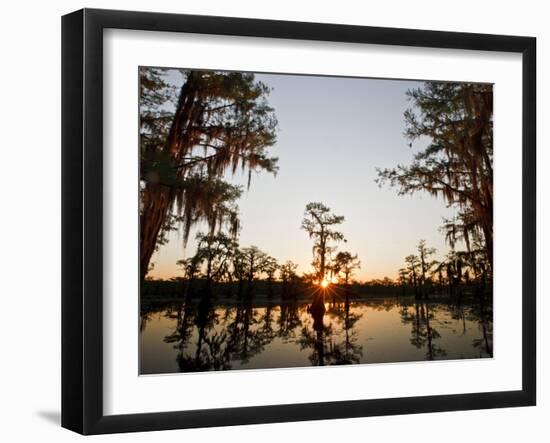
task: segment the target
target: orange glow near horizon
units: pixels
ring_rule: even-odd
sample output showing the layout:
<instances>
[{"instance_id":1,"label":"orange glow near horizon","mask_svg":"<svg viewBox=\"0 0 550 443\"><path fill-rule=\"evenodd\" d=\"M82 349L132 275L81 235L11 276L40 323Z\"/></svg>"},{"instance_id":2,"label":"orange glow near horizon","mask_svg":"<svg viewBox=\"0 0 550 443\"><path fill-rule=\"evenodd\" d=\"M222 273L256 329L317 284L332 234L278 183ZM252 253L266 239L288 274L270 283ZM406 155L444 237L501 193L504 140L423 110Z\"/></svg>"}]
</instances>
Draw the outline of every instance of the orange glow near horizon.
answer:
<instances>
[{"instance_id":1,"label":"orange glow near horizon","mask_svg":"<svg viewBox=\"0 0 550 443\"><path fill-rule=\"evenodd\" d=\"M323 280L320 284L321 287L323 288L327 288L329 285L330 284L329 281L325 280Z\"/></svg>"}]
</instances>

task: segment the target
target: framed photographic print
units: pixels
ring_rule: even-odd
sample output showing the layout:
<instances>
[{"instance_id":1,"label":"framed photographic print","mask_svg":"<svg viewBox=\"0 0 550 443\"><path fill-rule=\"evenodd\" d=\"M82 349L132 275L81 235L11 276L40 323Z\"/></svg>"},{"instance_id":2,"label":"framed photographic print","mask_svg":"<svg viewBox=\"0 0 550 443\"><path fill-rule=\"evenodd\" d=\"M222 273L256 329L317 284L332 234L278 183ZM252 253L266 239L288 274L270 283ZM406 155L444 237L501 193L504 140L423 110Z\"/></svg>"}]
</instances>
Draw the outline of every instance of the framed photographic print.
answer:
<instances>
[{"instance_id":1,"label":"framed photographic print","mask_svg":"<svg viewBox=\"0 0 550 443\"><path fill-rule=\"evenodd\" d=\"M63 188L62 426L84 434L124 432L535 405L536 397L535 49L535 38L231 18L85 9L62 17Z\"/></svg>"}]
</instances>

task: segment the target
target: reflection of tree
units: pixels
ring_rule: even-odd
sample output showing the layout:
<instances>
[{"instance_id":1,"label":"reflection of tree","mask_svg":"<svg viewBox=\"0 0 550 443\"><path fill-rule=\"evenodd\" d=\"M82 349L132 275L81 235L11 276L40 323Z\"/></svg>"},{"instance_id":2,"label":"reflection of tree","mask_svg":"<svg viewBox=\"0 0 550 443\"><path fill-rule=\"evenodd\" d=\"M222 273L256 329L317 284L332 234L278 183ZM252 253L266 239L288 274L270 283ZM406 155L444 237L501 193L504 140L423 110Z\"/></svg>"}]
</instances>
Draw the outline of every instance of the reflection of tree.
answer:
<instances>
[{"instance_id":1,"label":"reflection of tree","mask_svg":"<svg viewBox=\"0 0 550 443\"><path fill-rule=\"evenodd\" d=\"M362 345L357 345L357 332L354 328L355 324L362 318L363 314L352 313L350 309L350 298L348 293L346 293L343 312L339 312L339 319L342 325L342 329L344 333L344 340L341 346L336 348L335 351L337 364L348 364L359 363L363 354L362 349Z\"/></svg>"},{"instance_id":2,"label":"reflection of tree","mask_svg":"<svg viewBox=\"0 0 550 443\"><path fill-rule=\"evenodd\" d=\"M191 308L191 305L189 299L184 304L180 304L177 311L176 322L176 327L173 333L164 338L164 342L169 343L174 343L176 348L181 351L191 336L194 325L194 318L195 314Z\"/></svg>"},{"instance_id":3,"label":"reflection of tree","mask_svg":"<svg viewBox=\"0 0 550 443\"><path fill-rule=\"evenodd\" d=\"M473 320L477 322L479 328L482 334L481 338L473 340L473 345L475 348L479 348L481 358L483 350L491 357L493 357L492 343L493 337L492 320L493 316L492 309L492 304L487 305L485 297L481 297L478 302L479 303L473 305L469 313L469 317Z\"/></svg>"},{"instance_id":4,"label":"reflection of tree","mask_svg":"<svg viewBox=\"0 0 550 443\"><path fill-rule=\"evenodd\" d=\"M278 325L277 336L281 337L284 343L295 338L297 329L301 327L302 323L298 306L296 302L287 302L280 305L280 314L278 320Z\"/></svg>"},{"instance_id":5,"label":"reflection of tree","mask_svg":"<svg viewBox=\"0 0 550 443\"><path fill-rule=\"evenodd\" d=\"M149 312L143 312L143 309L142 312L140 314L140 322L139 329L140 333L144 332L146 328L147 324L151 319L151 317L152 313L148 311Z\"/></svg>"},{"instance_id":6,"label":"reflection of tree","mask_svg":"<svg viewBox=\"0 0 550 443\"><path fill-rule=\"evenodd\" d=\"M275 337L277 335L276 334L273 327L274 319L273 321L274 310L274 306L270 301L265 308L265 312L261 320L263 324L262 328L265 334Z\"/></svg>"},{"instance_id":7,"label":"reflection of tree","mask_svg":"<svg viewBox=\"0 0 550 443\"><path fill-rule=\"evenodd\" d=\"M446 351L441 348L436 344L432 342L441 337L438 331L431 325L430 321L434 319L434 315L430 311L430 306L427 302L423 306L425 311L424 315L426 328L427 348L427 360L433 360L438 357L442 357L446 355Z\"/></svg>"},{"instance_id":8,"label":"reflection of tree","mask_svg":"<svg viewBox=\"0 0 550 443\"><path fill-rule=\"evenodd\" d=\"M467 309L461 304L453 304L446 306L449 312L452 319L462 323L462 335L466 335L467 329L466 325Z\"/></svg>"},{"instance_id":9,"label":"reflection of tree","mask_svg":"<svg viewBox=\"0 0 550 443\"><path fill-rule=\"evenodd\" d=\"M235 307L227 308L215 308L209 297L202 297L198 305L189 302L182 304L175 310L167 307L164 312L165 317L176 319L176 326L173 332L164 338L165 343L172 343L177 351L176 361L181 372L189 372L231 369L231 363L235 361L245 364L253 357L264 351L265 347L278 335L273 328L273 306L267 307L263 313L249 302L244 302Z\"/></svg>"},{"instance_id":10,"label":"reflection of tree","mask_svg":"<svg viewBox=\"0 0 550 443\"><path fill-rule=\"evenodd\" d=\"M234 320L226 327L229 335L229 351L233 360L237 360L244 364L249 362L252 357L262 352L265 346L271 342L275 335L273 332L260 327L262 320L258 314L256 309L253 308L252 303L248 300L238 305L235 312Z\"/></svg>"},{"instance_id":11,"label":"reflection of tree","mask_svg":"<svg viewBox=\"0 0 550 443\"><path fill-rule=\"evenodd\" d=\"M434 328L433 323L435 319L435 307L428 303L421 303L415 301L413 311L408 308L400 310L401 319L404 324L411 323L411 334L410 343L418 349L426 348L426 360L433 360L447 355L446 351L439 346L435 341L441 337L440 333Z\"/></svg>"},{"instance_id":12,"label":"reflection of tree","mask_svg":"<svg viewBox=\"0 0 550 443\"><path fill-rule=\"evenodd\" d=\"M180 350L177 357L177 362L181 372L190 372L212 370L229 369L229 365L225 364L226 360L223 353L214 353L216 346L221 338L213 330L217 317L209 297L202 297L198 307L195 319L195 326L197 330L198 337L194 354L190 354L186 353L187 348L186 343L186 336L181 336L181 341L176 345ZM221 345L216 348L221 350Z\"/></svg>"},{"instance_id":13,"label":"reflection of tree","mask_svg":"<svg viewBox=\"0 0 550 443\"><path fill-rule=\"evenodd\" d=\"M492 307L490 303L459 304L433 303L401 299L399 305L389 298L371 299L367 302L352 302L352 294L344 292L337 293L331 303L313 303L308 306L295 301L279 304L270 303L263 307L258 307L246 300L226 306L215 306L211 298L203 297L199 303L191 301L173 304L148 303L142 307L140 328L145 328L149 321L168 319L171 329L163 340L174 348L173 355L180 371L185 372L232 369L236 366L245 365L259 367L253 359L264 352L269 361L263 367L280 365L279 356L302 352L311 365L325 365L356 364L364 361L362 344L359 340L359 328L365 329L364 318L367 309L374 316L384 312L396 312L405 326L404 332L411 346L420 350L420 359L435 360L446 357L447 352L439 345L444 341L440 334L458 336L462 341L458 348L452 347L451 352L473 349L479 357L492 356ZM450 317L456 321L457 330L448 326ZM269 353L277 347L277 352ZM275 341L274 346L268 346Z\"/></svg>"},{"instance_id":14,"label":"reflection of tree","mask_svg":"<svg viewBox=\"0 0 550 443\"><path fill-rule=\"evenodd\" d=\"M302 349L311 348L312 352L309 358L312 364L318 366L360 363L362 355L362 346L357 343L357 333L353 328L362 316L351 312L350 294L346 293L344 303L332 303L328 313L335 318L341 326L341 334L335 333L332 323L325 325L324 320L327 311L323 303L317 300L323 300L321 296L314 294L314 300L309 309L309 313L313 322L310 329L310 324L303 324L300 338L296 341Z\"/></svg>"},{"instance_id":15,"label":"reflection of tree","mask_svg":"<svg viewBox=\"0 0 550 443\"><path fill-rule=\"evenodd\" d=\"M484 357L483 353L491 357L493 356L492 347L493 332L492 327L492 304L487 304L486 297L482 297L467 305L460 303L447 305L446 308L449 312L452 318L462 323L463 335L466 334L466 320L476 324L481 334L481 336L472 340L472 345L475 349L479 349L479 358Z\"/></svg>"},{"instance_id":16,"label":"reflection of tree","mask_svg":"<svg viewBox=\"0 0 550 443\"><path fill-rule=\"evenodd\" d=\"M331 357L330 340L332 333L332 329L331 325L325 326L324 321L325 308L323 304L314 304L309 307L309 312L313 321L312 329L309 328L307 324L302 327L301 336L296 342L300 344L301 350L308 348L312 348L312 354L308 357L313 366L324 366Z\"/></svg>"}]
</instances>

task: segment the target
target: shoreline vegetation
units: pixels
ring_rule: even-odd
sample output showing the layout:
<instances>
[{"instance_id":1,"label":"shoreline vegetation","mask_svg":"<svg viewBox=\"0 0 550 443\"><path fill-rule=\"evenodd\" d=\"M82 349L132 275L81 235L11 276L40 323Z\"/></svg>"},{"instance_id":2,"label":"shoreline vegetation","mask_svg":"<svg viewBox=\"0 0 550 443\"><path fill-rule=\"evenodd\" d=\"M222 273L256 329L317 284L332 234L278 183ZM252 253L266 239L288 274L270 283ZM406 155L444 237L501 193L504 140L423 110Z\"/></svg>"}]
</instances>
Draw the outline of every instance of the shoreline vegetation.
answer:
<instances>
[{"instance_id":1,"label":"shoreline vegetation","mask_svg":"<svg viewBox=\"0 0 550 443\"><path fill-rule=\"evenodd\" d=\"M387 285L379 281L363 283L351 283L348 288L336 284L332 285L331 292L326 298L327 303L333 300L344 301L347 296L351 302L364 300L389 298L396 299L420 300L414 293L414 288L397 284ZM183 302L187 300L200 300L201 296L200 292L186 296L185 289L187 281L181 277L170 280L148 280L143 283L140 295L142 302L156 301L165 302ZM255 305L299 302L311 302L311 294L315 288L303 283L298 283L296 291L290 296L284 296L284 284L280 282L269 283L265 280L255 281L255 294L250 299ZM462 301L469 302L482 298L489 301L492 296L492 288L486 288L486 293L480 294L478 285L463 285L456 294L450 294L449 288L435 288L435 292L431 292L422 300L429 302L441 302L458 303ZM213 286L211 298L214 302L223 303L228 302L232 304L246 301L246 298L238 295L238 283L220 283ZM198 288L206 286L206 282L198 279L196 283ZM268 293L270 285L272 293Z\"/></svg>"}]
</instances>

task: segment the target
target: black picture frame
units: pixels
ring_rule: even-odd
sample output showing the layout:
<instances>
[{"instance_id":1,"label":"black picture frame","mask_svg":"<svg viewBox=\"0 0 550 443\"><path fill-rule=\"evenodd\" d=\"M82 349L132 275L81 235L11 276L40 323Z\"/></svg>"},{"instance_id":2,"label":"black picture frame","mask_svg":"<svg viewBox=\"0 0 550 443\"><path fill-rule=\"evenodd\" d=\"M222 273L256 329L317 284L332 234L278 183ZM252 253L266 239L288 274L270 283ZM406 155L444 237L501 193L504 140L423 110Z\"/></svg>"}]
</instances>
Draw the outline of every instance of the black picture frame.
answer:
<instances>
[{"instance_id":1,"label":"black picture frame","mask_svg":"<svg viewBox=\"0 0 550 443\"><path fill-rule=\"evenodd\" d=\"M536 405L536 38L525 37L430 31L236 18L88 9L83 9L64 16L62 20L62 426L83 434L95 434L310 420L524 406ZM507 52L521 54L523 70L522 127L523 188L522 229L522 390L511 391L328 402L121 415L103 415L103 320L102 277L103 255L103 166L102 129L103 30L108 28L307 40Z\"/></svg>"}]
</instances>

